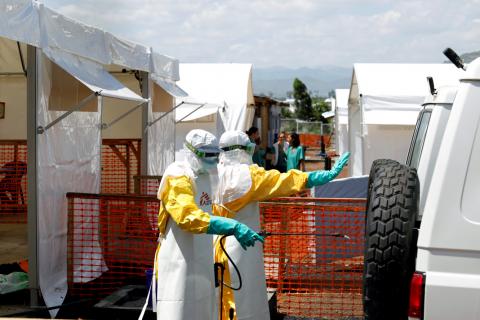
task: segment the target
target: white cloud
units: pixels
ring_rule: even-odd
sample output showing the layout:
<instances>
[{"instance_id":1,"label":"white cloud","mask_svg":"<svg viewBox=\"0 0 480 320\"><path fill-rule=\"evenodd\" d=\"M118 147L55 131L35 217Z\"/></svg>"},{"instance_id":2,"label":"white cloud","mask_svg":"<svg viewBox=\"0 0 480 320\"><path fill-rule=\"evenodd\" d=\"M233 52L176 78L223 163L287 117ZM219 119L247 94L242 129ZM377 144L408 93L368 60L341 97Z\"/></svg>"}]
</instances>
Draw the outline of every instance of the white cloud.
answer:
<instances>
[{"instance_id":1,"label":"white cloud","mask_svg":"<svg viewBox=\"0 0 480 320\"><path fill-rule=\"evenodd\" d=\"M293 67L327 65L351 66L354 62L433 62L444 61L441 52L444 47L451 46L459 52L480 50L478 20L480 13L479 0L438 0L434 1L412 0L399 1L383 0L248 0L92 0L43 0L48 6L83 22L101 27L117 35L152 46L158 51L188 62L251 62L260 67L279 65Z\"/></svg>"}]
</instances>

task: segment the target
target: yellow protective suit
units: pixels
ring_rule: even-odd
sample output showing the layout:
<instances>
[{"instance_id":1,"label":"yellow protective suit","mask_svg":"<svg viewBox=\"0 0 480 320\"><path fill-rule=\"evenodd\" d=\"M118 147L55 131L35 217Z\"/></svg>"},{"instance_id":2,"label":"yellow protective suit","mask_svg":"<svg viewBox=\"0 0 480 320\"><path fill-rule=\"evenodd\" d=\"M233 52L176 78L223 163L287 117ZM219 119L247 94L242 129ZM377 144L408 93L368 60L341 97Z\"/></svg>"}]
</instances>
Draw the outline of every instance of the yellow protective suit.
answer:
<instances>
[{"instance_id":1,"label":"yellow protective suit","mask_svg":"<svg viewBox=\"0 0 480 320\"><path fill-rule=\"evenodd\" d=\"M245 224L254 230L260 230L260 219L258 201L262 201L277 197L293 195L304 189L308 178L308 174L297 170L292 170L282 174L276 170L266 170L256 165L239 164L234 166L230 173L223 173L225 181L220 181L219 188L221 203L214 205L214 214L235 219ZM263 251L260 245L246 251L242 249L237 240L232 237L227 237L224 246L241 272L243 284L241 290L237 291L224 287L221 307L222 319L227 319L231 308L235 309L235 320L270 320L263 260ZM219 245L219 237L217 237L215 247L215 261L225 265L224 283L232 285L231 276L235 280L236 274L232 266L228 267L228 260ZM235 179L243 181L239 183L230 182Z\"/></svg>"},{"instance_id":2,"label":"yellow protective suit","mask_svg":"<svg viewBox=\"0 0 480 320\"><path fill-rule=\"evenodd\" d=\"M157 195L161 202L159 217L160 244L156 254L154 273L156 277L152 289L152 300L156 301L157 319L181 320L192 319L215 319L217 315L216 308L213 269L213 235L206 234L210 221L210 216L208 212L212 210L212 192L216 187L215 179L219 179L216 172L195 175L187 166L181 163L174 163L166 170Z\"/></svg>"}]
</instances>

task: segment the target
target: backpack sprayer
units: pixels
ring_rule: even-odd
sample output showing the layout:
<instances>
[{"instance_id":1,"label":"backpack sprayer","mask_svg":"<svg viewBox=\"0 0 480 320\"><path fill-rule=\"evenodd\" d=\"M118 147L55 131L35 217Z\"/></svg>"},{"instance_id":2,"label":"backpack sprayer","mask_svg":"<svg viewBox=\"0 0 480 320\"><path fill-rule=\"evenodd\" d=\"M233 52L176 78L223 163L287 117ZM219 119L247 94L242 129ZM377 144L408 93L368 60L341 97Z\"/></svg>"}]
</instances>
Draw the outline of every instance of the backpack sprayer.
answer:
<instances>
[{"instance_id":1,"label":"backpack sprayer","mask_svg":"<svg viewBox=\"0 0 480 320\"><path fill-rule=\"evenodd\" d=\"M214 264L214 271L215 287L220 287L220 306L219 310L220 316L220 320L222 320L223 313L221 308L223 304L223 288L224 286L232 290L237 291L242 288L242 280L240 272L237 266L233 260L228 254L223 244L223 240L229 236L225 235L219 239L221 249L225 254L227 258L230 262L234 268L237 274L239 283L237 287L233 287L223 282L224 278L225 267L223 263L218 263L218 262ZM350 240L351 239L347 234L335 233L293 233L273 232L269 232L265 230L261 230L258 234L266 239L269 236L306 236L327 237L331 237L342 238ZM235 310L232 307L229 311L229 319L232 320L234 319ZM218 276L220 272L220 280Z\"/></svg>"}]
</instances>

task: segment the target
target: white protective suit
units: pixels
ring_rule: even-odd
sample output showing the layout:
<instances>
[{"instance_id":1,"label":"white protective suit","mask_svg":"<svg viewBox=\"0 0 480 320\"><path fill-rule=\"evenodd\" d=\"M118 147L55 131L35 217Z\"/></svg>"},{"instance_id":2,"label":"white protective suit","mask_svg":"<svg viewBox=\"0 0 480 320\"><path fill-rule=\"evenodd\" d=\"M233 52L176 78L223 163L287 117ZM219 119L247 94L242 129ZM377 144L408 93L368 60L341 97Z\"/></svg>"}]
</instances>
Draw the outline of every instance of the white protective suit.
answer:
<instances>
[{"instance_id":1,"label":"white protective suit","mask_svg":"<svg viewBox=\"0 0 480 320\"><path fill-rule=\"evenodd\" d=\"M286 196L299 192L305 187L307 180L307 174L294 169L281 175L276 169L267 171L252 163L251 151L253 147L247 135L240 131L227 131L221 136L219 146L225 151L220 154L218 167L219 181L218 192L215 198L214 214L231 217L257 231L260 230L260 218L258 201L265 200L273 197ZM263 247L259 244L247 251L243 250L237 240L232 237L227 237L225 245L225 249L232 258L242 275L242 288L237 292L224 287L221 310L224 319L228 319L229 309L235 309L235 320L270 320L263 257ZM237 275L232 265L229 262L224 282L237 287ZM217 262L227 264L226 258L218 245L219 238L217 236L215 258Z\"/></svg>"},{"instance_id":2,"label":"white protective suit","mask_svg":"<svg viewBox=\"0 0 480 320\"><path fill-rule=\"evenodd\" d=\"M213 193L217 186L218 178L216 165L217 159L205 161L205 158L199 157L194 153L198 150L213 148L219 150L217 139L212 134L202 130L193 130L186 135L185 160L180 162L175 162L166 169L158 190L158 197L161 201L159 220L160 243L156 255L154 272L156 279L152 285L152 300L156 302L157 320L185 320L190 319L209 320L217 318L215 298L213 263L213 236L206 233L210 219L208 212L212 212L212 203Z\"/></svg>"}]
</instances>

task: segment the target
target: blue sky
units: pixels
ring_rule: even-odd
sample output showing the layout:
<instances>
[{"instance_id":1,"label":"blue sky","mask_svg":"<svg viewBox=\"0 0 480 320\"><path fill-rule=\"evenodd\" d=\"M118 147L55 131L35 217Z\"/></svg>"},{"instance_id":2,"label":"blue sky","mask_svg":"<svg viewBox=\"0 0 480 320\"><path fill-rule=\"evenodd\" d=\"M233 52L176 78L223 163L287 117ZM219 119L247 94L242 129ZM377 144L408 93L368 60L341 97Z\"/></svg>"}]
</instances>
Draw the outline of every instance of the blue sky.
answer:
<instances>
[{"instance_id":1,"label":"blue sky","mask_svg":"<svg viewBox=\"0 0 480 320\"><path fill-rule=\"evenodd\" d=\"M177 58L182 62L232 62L253 63L255 67L285 66L290 68L323 66L330 65L348 67L357 62L441 62L445 60L441 51L448 46L460 53L480 50L480 0L404 0L398 1L376 0L129 0L42 0L46 5L68 16L88 24L100 27L121 37L154 47L156 51Z\"/></svg>"}]
</instances>

